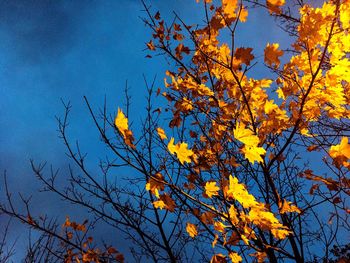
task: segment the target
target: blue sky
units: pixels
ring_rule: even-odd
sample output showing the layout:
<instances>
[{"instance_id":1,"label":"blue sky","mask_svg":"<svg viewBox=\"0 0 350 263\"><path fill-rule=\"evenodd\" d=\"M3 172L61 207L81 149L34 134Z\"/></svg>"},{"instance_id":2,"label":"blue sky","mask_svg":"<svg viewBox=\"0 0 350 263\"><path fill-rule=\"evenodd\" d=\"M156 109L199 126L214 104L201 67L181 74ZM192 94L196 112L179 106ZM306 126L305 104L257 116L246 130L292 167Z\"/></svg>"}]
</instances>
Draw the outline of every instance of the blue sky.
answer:
<instances>
[{"instance_id":1,"label":"blue sky","mask_svg":"<svg viewBox=\"0 0 350 263\"><path fill-rule=\"evenodd\" d=\"M83 150L89 153L92 160L96 160L104 149L99 143L99 139L83 102L83 95L87 96L94 107L102 106L105 95L108 99L108 106L111 111L116 111L117 107L123 105L123 89L127 80L131 89L132 101L131 115L135 120L139 119L144 108L145 87L142 74L151 80L157 74L157 86L162 87L165 70L170 67L163 58L146 59L145 44L150 38L150 33L139 17L144 16L142 4L140 0L68 1L41 0L37 1L0 1L0 110L0 171L7 170L10 184L14 192L21 191L32 195L35 201L38 187L30 168L30 157L38 162L46 161L56 167L66 167L69 162L65 154L65 149L58 137L55 115L60 115L63 109L60 99L71 102L73 106L71 117L70 135L73 140L78 139L82 142ZM255 48L254 53L262 64L262 51L267 42L281 42L281 31L273 25L273 20L264 12L252 12L248 19L249 23L243 26L238 36L238 44ZM173 9L190 24L194 22L201 22L203 11L191 0L155 0L146 2L151 3L154 11L160 10L163 16L171 19ZM52 197L41 200L40 211L49 213L57 210L56 199ZM14 230L13 237L21 236L19 228ZM282 37L282 47L289 43ZM263 70L255 73L261 74L268 72ZM68 206L62 209L70 210Z\"/></svg>"}]
</instances>

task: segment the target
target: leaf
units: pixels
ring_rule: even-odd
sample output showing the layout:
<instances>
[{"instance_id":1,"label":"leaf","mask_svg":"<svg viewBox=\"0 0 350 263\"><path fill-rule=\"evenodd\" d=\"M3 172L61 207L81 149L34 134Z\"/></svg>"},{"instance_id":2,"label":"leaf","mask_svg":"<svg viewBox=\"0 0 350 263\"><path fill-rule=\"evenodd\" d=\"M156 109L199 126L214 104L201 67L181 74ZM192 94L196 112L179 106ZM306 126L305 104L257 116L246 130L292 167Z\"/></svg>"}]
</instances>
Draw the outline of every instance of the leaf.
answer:
<instances>
[{"instance_id":1,"label":"leaf","mask_svg":"<svg viewBox=\"0 0 350 263\"><path fill-rule=\"evenodd\" d=\"M281 64L280 63L279 57L283 55L284 52L282 50L278 50L279 46L279 44L278 43L274 43L272 44L268 43L264 51L264 60L267 65L277 67Z\"/></svg>"},{"instance_id":2,"label":"leaf","mask_svg":"<svg viewBox=\"0 0 350 263\"><path fill-rule=\"evenodd\" d=\"M254 146L258 145L259 141L259 138L250 130L245 128L245 125L242 123L237 123L235 130L233 132L234 138L240 141L246 145L250 146Z\"/></svg>"},{"instance_id":3,"label":"leaf","mask_svg":"<svg viewBox=\"0 0 350 263\"><path fill-rule=\"evenodd\" d=\"M257 252L250 254L249 255L256 258L258 263L264 263L266 258L267 258L267 254L265 252L261 252L257 251Z\"/></svg>"},{"instance_id":4,"label":"leaf","mask_svg":"<svg viewBox=\"0 0 350 263\"><path fill-rule=\"evenodd\" d=\"M346 137L342 137L340 144L331 146L329 152L329 153L332 158L336 158L340 156L343 156L347 158L348 159L350 159L350 145L348 142L348 138Z\"/></svg>"},{"instance_id":5,"label":"leaf","mask_svg":"<svg viewBox=\"0 0 350 263\"><path fill-rule=\"evenodd\" d=\"M157 173L149 179L145 186L146 190L151 192L153 194L158 198L159 198L159 190L163 191L165 187L164 184L164 180L163 176L159 173Z\"/></svg>"},{"instance_id":6,"label":"leaf","mask_svg":"<svg viewBox=\"0 0 350 263\"><path fill-rule=\"evenodd\" d=\"M175 49L176 55L177 58L181 60L183 59L182 53L188 54L190 53L190 49L182 44L181 42Z\"/></svg>"},{"instance_id":7,"label":"leaf","mask_svg":"<svg viewBox=\"0 0 350 263\"><path fill-rule=\"evenodd\" d=\"M269 10L270 14L274 13L279 14L281 13L281 11L280 7L284 5L285 4L285 0L266 0L266 4Z\"/></svg>"},{"instance_id":8,"label":"leaf","mask_svg":"<svg viewBox=\"0 0 350 263\"><path fill-rule=\"evenodd\" d=\"M242 22L246 22L247 20L248 14L248 10L246 8L242 7L242 8L239 15L239 20Z\"/></svg>"},{"instance_id":9,"label":"leaf","mask_svg":"<svg viewBox=\"0 0 350 263\"><path fill-rule=\"evenodd\" d=\"M119 131L124 135L126 130L128 130L128 120L125 116L121 109L119 108L118 107L118 112L116 117L115 120L115 124Z\"/></svg>"},{"instance_id":10,"label":"leaf","mask_svg":"<svg viewBox=\"0 0 350 263\"><path fill-rule=\"evenodd\" d=\"M168 144L168 149L171 154L176 154L177 157L181 163L182 164L184 164L184 162L190 163L191 161L190 157L194 154L192 150L190 149L188 149L188 144L186 143L179 143L175 145L174 142L174 138L171 138L170 142Z\"/></svg>"},{"instance_id":11,"label":"leaf","mask_svg":"<svg viewBox=\"0 0 350 263\"><path fill-rule=\"evenodd\" d=\"M132 133L133 132L129 130L128 125L128 120L125 116L121 109L118 108L118 112L116 117L115 120L115 125L119 131L122 135L124 139L125 144L133 148L135 147L133 144L134 138Z\"/></svg>"},{"instance_id":12,"label":"leaf","mask_svg":"<svg viewBox=\"0 0 350 263\"><path fill-rule=\"evenodd\" d=\"M266 151L263 147L249 146L250 145L243 147L242 151L244 154L245 158L247 158L253 165L255 161L259 162L263 162L263 160L261 156L265 154L266 152Z\"/></svg>"},{"instance_id":13,"label":"leaf","mask_svg":"<svg viewBox=\"0 0 350 263\"><path fill-rule=\"evenodd\" d=\"M158 208L162 210L162 209L166 208L166 204L163 202L165 201L159 200L155 201L154 200L153 204L155 208Z\"/></svg>"},{"instance_id":14,"label":"leaf","mask_svg":"<svg viewBox=\"0 0 350 263\"><path fill-rule=\"evenodd\" d=\"M247 64L245 65L249 66L251 61L252 60L254 59L254 55L251 54L251 53L253 49L251 48L247 48L241 47L236 49L235 58L241 62L242 63Z\"/></svg>"},{"instance_id":15,"label":"leaf","mask_svg":"<svg viewBox=\"0 0 350 263\"><path fill-rule=\"evenodd\" d=\"M174 212L175 208L176 205L174 201L169 195L165 193L165 194L160 195L160 196L159 200L153 202L154 207L157 208L162 209L160 210L165 209L171 212Z\"/></svg>"},{"instance_id":16,"label":"leaf","mask_svg":"<svg viewBox=\"0 0 350 263\"><path fill-rule=\"evenodd\" d=\"M218 195L218 191L221 189L217 186L216 187L216 182L206 182L205 189L205 191L206 195L210 198L212 198L212 196L217 195Z\"/></svg>"},{"instance_id":17,"label":"leaf","mask_svg":"<svg viewBox=\"0 0 350 263\"><path fill-rule=\"evenodd\" d=\"M230 252L229 255L230 260L231 258L232 263L237 263L242 262L242 258L238 253L234 252Z\"/></svg>"},{"instance_id":18,"label":"leaf","mask_svg":"<svg viewBox=\"0 0 350 263\"><path fill-rule=\"evenodd\" d=\"M228 17L228 18L232 19L236 17L236 10L238 6L238 1L236 0L222 0L222 5L223 11Z\"/></svg>"},{"instance_id":19,"label":"leaf","mask_svg":"<svg viewBox=\"0 0 350 263\"><path fill-rule=\"evenodd\" d=\"M225 263L227 262L226 258L227 257L222 254L215 254L211 259L210 263Z\"/></svg>"},{"instance_id":20,"label":"leaf","mask_svg":"<svg viewBox=\"0 0 350 263\"><path fill-rule=\"evenodd\" d=\"M196 225L192 224L188 222L186 226L186 230L190 237L195 238L193 237L197 236L198 232L197 231Z\"/></svg>"},{"instance_id":21,"label":"leaf","mask_svg":"<svg viewBox=\"0 0 350 263\"><path fill-rule=\"evenodd\" d=\"M249 194L244 185L239 183L237 178L230 175L229 178L229 187L227 191L227 196L232 198L236 200L245 208L250 208L257 205L258 204L255 199L254 195Z\"/></svg>"},{"instance_id":22,"label":"leaf","mask_svg":"<svg viewBox=\"0 0 350 263\"><path fill-rule=\"evenodd\" d=\"M167 138L167 137L164 130L161 128L159 127L156 129L159 136L162 140L168 139Z\"/></svg>"},{"instance_id":23,"label":"leaf","mask_svg":"<svg viewBox=\"0 0 350 263\"><path fill-rule=\"evenodd\" d=\"M156 49L152 40L151 40L146 44L148 48L148 49L152 51L156 50Z\"/></svg>"},{"instance_id":24,"label":"leaf","mask_svg":"<svg viewBox=\"0 0 350 263\"><path fill-rule=\"evenodd\" d=\"M283 201L280 211L281 214L286 214L284 213L290 212L290 213L292 212L301 213L301 211L298 207L294 205L291 202L284 200Z\"/></svg>"}]
</instances>

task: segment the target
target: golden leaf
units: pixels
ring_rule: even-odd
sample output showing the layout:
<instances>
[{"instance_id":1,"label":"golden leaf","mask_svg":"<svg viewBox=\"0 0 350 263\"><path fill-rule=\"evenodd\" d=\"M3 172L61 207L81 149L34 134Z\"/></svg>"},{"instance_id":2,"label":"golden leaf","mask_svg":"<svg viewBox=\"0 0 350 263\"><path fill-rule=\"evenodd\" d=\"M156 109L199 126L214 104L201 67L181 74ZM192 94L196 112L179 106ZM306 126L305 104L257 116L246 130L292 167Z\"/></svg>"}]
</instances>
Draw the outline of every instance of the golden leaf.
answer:
<instances>
[{"instance_id":1,"label":"golden leaf","mask_svg":"<svg viewBox=\"0 0 350 263\"><path fill-rule=\"evenodd\" d=\"M167 137L164 130L161 128L159 127L156 129L159 136L162 140L168 139L167 138Z\"/></svg>"},{"instance_id":2,"label":"golden leaf","mask_svg":"<svg viewBox=\"0 0 350 263\"><path fill-rule=\"evenodd\" d=\"M212 198L212 196L217 195L218 195L218 191L221 189L217 186L216 187L216 182L206 182L205 189L205 191L206 195L210 198Z\"/></svg>"},{"instance_id":3,"label":"golden leaf","mask_svg":"<svg viewBox=\"0 0 350 263\"><path fill-rule=\"evenodd\" d=\"M185 143L179 143L175 145L174 142L174 138L171 138L170 142L168 144L168 149L171 154L176 154L177 157L181 163L182 164L185 162L190 163L191 161L190 157L194 154L192 150L187 148L189 144Z\"/></svg>"},{"instance_id":4,"label":"golden leaf","mask_svg":"<svg viewBox=\"0 0 350 263\"><path fill-rule=\"evenodd\" d=\"M292 212L301 213L301 211L298 207L294 205L291 202L284 200L283 201L280 212L282 214L289 212Z\"/></svg>"},{"instance_id":5,"label":"golden leaf","mask_svg":"<svg viewBox=\"0 0 350 263\"><path fill-rule=\"evenodd\" d=\"M245 145L254 146L258 145L259 141L259 138L250 130L245 128L245 125L242 123L237 123L235 130L233 132L235 138L245 144Z\"/></svg>"},{"instance_id":6,"label":"golden leaf","mask_svg":"<svg viewBox=\"0 0 350 263\"><path fill-rule=\"evenodd\" d=\"M266 151L263 147L249 146L250 145L243 147L242 151L247 159L248 159L253 165L255 161L259 162L263 162L261 155L263 155L267 152Z\"/></svg>"},{"instance_id":7,"label":"golden leaf","mask_svg":"<svg viewBox=\"0 0 350 263\"><path fill-rule=\"evenodd\" d=\"M348 139L347 137L343 137L340 143L341 144L331 146L329 152L329 153L332 158L336 158L340 156L344 156L348 159L350 159L350 144L348 143Z\"/></svg>"},{"instance_id":8,"label":"golden leaf","mask_svg":"<svg viewBox=\"0 0 350 263\"><path fill-rule=\"evenodd\" d=\"M197 231L196 225L192 224L188 222L186 226L186 230L190 237L195 238L193 237L197 236L198 232Z\"/></svg>"},{"instance_id":9,"label":"golden leaf","mask_svg":"<svg viewBox=\"0 0 350 263\"><path fill-rule=\"evenodd\" d=\"M122 134L124 137L125 135L125 131L128 130L128 120L125 116L121 109L119 108L118 107L118 112L116 117L115 120L115 125Z\"/></svg>"},{"instance_id":10,"label":"golden leaf","mask_svg":"<svg viewBox=\"0 0 350 263\"><path fill-rule=\"evenodd\" d=\"M234 252L230 252L229 255L230 260L231 258L232 263L237 263L242 262L242 258L238 253Z\"/></svg>"}]
</instances>

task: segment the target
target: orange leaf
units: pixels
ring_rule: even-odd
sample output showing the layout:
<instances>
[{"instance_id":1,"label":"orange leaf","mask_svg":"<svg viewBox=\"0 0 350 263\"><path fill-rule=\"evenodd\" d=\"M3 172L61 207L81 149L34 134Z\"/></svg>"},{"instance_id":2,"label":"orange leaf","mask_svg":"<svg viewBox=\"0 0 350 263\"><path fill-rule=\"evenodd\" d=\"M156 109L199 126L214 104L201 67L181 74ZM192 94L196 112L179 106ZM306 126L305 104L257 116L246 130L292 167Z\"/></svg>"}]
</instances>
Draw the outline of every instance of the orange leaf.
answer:
<instances>
[{"instance_id":1,"label":"orange leaf","mask_svg":"<svg viewBox=\"0 0 350 263\"><path fill-rule=\"evenodd\" d=\"M280 62L279 57L283 55L284 52L282 50L278 50L279 46L279 44L278 43L274 43L272 44L268 43L265 49L264 54L264 60L267 65L272 66L278 67L280 64Z\"/></svg>"},{"instance_id":2,"label":"orange leaf","mask_svg":"<svg viewBox=\"0 0 350 263\"><path fill-rule=\"evenodd\" d=\"M189 223L187 223L186 228L187 233L191 236L189 237L195 238L193 237L197 236L198 232L197 231L196 225Z\"/></svg>"}]
</instances>

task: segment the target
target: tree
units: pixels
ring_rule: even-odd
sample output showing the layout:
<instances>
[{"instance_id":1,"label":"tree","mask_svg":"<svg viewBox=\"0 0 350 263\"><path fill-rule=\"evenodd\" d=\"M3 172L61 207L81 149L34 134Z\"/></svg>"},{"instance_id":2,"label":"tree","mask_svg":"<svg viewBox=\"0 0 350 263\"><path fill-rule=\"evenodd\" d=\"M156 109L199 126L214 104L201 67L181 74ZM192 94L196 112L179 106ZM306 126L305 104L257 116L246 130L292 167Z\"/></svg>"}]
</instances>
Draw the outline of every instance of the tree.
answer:
<instances>
[{"instance_id":1,"label":"tree","mask_svg":"<svg viewBox=\"0 0 350 263\"><path fill-rule=\"evenodd\" d=\"M349 231L349 193L350 145L348 141L350 129L350 73L350 0L327 1L317 8L299 0L287 5L284 0L250 1L223 0L219 1L203 0L199 4L205 11L205 21L195 26L188 25L177 14L170 24L163 20L159 12L154 13L144 2L147 18L143 20L152 32L152 38L147 44L149 51L166 57L174 62L175 69L166 71L165 89L154 91L154 82L150 85L145 81L149 94L146 107L147 114L140 130L129 124L129 97L126 91L127 106L111 118L105 107L97 114L86 99L86 103L102 139L115 158L100 162L102 176L94 176L86 167L84 154L70 144L66 132L70 104L65 105L65 117L58 119L60 133L70 155L80 170L81 174L70 171L70 185L60 190L55 183L56 173L52 169L50 177L44 177L43 166L33 164L33 169L48 191L55 192L64 199L85 208L93 214L92 223L109 225L126 234L135 246L131 251L135 259L140 261L145 257L156 262L186 262L201 261L222 262L281 262L289 260L297 262L320 261L327 262L333 260L332 255L346 257L338 248L347 245L344 237ZM15 217L65 244L65 249L60 253L52 254L68 261L81 259L85 262L123 260L119 252L107 246L105 251L87 248L86 236L75 239L66 231L64 236L58 234L57 223L47 223L47 218L36 220L32 218L28 201L26 213L21 214L13 206L8 192L8 205L1 205L0 211ZM260 50L235 45L237 31L255 9L265 9L288 34L293 44L283 51L278 43L268 43ZM115 168L130 167L135 172L122 183L109 175ZM256 67L263 67L263 62L270 72L266 78L256 78ZM153 105L153 95L165 97L168 104L164 108ZM68 220L64 225L85 233L85 224L73 224ZM67 253L76 248L80 253ZM91 252L94 257L83 256ZM168 126L163 122L170 119Z\"/></svg>"}]
</instances>

